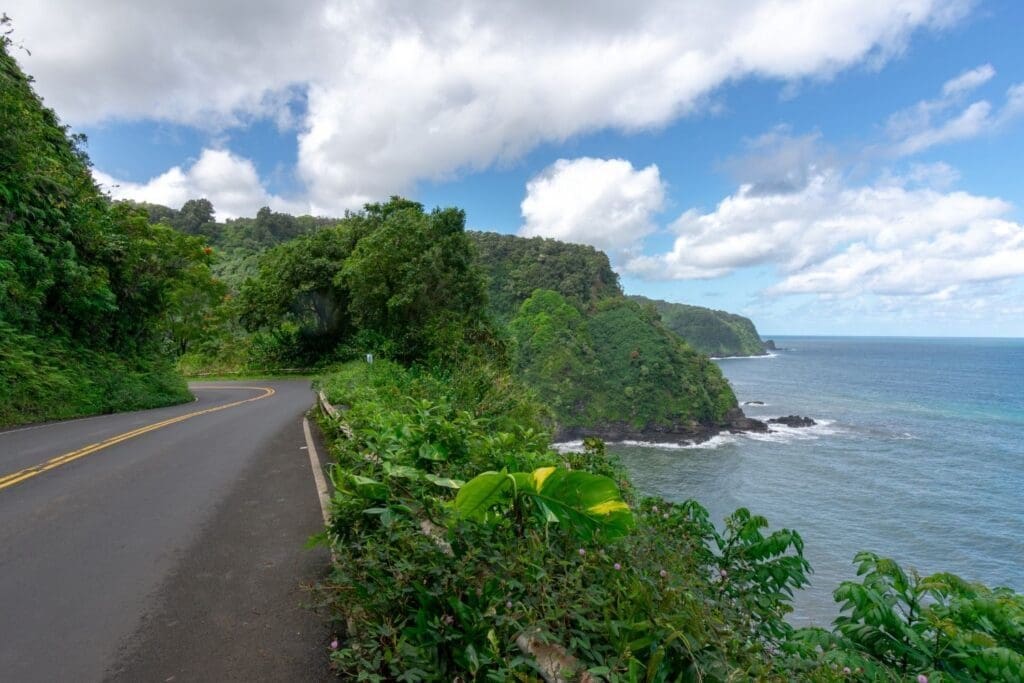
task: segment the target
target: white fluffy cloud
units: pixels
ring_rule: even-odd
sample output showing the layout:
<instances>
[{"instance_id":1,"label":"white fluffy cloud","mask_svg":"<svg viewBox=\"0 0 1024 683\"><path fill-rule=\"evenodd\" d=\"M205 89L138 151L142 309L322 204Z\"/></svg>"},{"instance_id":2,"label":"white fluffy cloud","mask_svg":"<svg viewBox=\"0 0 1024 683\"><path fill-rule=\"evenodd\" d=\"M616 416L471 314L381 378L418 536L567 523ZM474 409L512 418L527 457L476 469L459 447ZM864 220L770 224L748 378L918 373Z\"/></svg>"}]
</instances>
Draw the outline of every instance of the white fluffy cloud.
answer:
<instances>
[{"instance_id":1,"label":"white fluffy cloud","mask_svg":"<svg viewBox=\"0 0 1024 683\"><path fill-rule=\"evenodd\" d=\"M520 155L537 144L607 127L631 131L660 125L700 108L714 89L729 81L753 75L790 81L824 77L866 60L875 64L900 51L914 30L949 26L969 9L972 0L893 0L886 2L795 0L648 1L644 3L450 0L431 4L398 0L308 0L291 3L263 0L120 1L14 0L7 9L14 19L17 35L33 53L23 61L49 103L74 125L110 119L156 118L218 129L261 115L292 123L296 94L307 95L298 121L299 171L315 210L335 212L368 199L406 190L419 179L444 177Z\"/></svg>"},{"instance_id":2,"label":"white fluffy cloud","mask_svg":"<svg viewBox=\"0 0 1024 683\"><path fill-rule=\"evenodd\" d=\"M970 139L995 130L1024 114L1024 84L1015 84L1008 89L1005 102L1001 108L995 108L988 100L979 100L965 104L964 99L973 91L990 81L997 73L989 63L967 71L943 84L941 97L933 100L925 100L892 115L887 124L887 129L894 144L891 151L898 156L912 155L941 144Z\"/></svg>"},{"instance_id":3,"label":"white fluffy cloud","mask_svg":"<svg viewBox=\"0 0 1024 683\"><path fill-rule=\"evenodd\" d=\"M1006 219L1011 207L1004 200L961 192L908 187L904 179L892 178L870 185L848 187L837 171L819 171L800 192L769 195L755 193L749 184L720 202L713 212L686 211L671 227L677 234L672 251L662 255L637 257L626 264L629 272L651 278L707 278L725 275L739 268L769 264L779 270L783 278L768 291L773 294L809 293L835 295L947 295L963 285L1024 275L1024 226Z\"/></svg>"},{"instance_id":4,"label":"white fluffy cloud","mask_svg":"<svg viewBox=\"0 0 1024 683\"><path fill-rule=\"evenodd\" d=\"M524 224L520 231L522 236L543 236L569 242L586 243L608 251L614 258L635 251L643 238L656 230L652 216L663 208L665 187L656 164L637 171L630 162L620 159L579 158L572 160L561 159L529 181L521 208Z\"/></svg>"},{"instance_id":5,"label":"white fluffy cloud","mask_svg":"<svg viewBox=\"0 0 1024 683\"><path fill-rule=\"evenodd\" d=\"M258 207L269 206L274 209L305 213L305 208L269 194L261 183L255 167L251 161L236 156L225 150L205 149L197 161L186 169L176 166L145 183L135 183L118 180L101 171L94 171L94 176L101 187L117 199L132 199L178 208L189 199L204 197L212 202L219 220L253 214Z\"/></svg>"}]
</instances>

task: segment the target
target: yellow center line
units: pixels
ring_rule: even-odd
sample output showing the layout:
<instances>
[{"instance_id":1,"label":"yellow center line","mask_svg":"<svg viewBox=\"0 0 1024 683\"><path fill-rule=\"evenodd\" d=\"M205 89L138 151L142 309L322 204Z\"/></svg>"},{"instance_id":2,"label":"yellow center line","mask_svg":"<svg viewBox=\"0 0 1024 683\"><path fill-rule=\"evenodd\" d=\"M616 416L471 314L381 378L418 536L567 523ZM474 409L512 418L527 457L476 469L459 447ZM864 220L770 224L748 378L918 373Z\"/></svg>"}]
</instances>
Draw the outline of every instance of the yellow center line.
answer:
<instances>
[{"instance_id":1,"label":"yellow center line","mask_svg":"<svg viewBox=\"0 0 1024 683\"><path fill-rule=\"evenodd\" d=\"M257 396L174 417L129 431L50 459L45 462L0 477L0 491L50 470L109 447L158 429L199 416L228 409L275 395L275 389L268 387L244 386L209 386L200 389L242 389L259 390L265 392Z\"/></svg>"}]
</instances>

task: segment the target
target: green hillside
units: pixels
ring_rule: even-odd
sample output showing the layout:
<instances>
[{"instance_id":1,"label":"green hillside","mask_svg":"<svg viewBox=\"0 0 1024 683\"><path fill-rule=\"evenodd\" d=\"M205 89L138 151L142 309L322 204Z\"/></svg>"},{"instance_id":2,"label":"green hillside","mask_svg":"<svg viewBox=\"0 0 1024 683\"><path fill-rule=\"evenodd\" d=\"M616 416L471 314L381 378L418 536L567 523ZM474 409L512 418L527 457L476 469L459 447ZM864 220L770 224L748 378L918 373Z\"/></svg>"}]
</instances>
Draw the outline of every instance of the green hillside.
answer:
<instances>
[{"instance_id":1,"label":"green hillside","mask_svg":"<svg viewBox=\"0 0 1024 683\"><path fill-rule=\"evenodd\" d=\"M729 409L736 406L734 395L715 364L686 343L649 308L625 298L606 254L592 247L548 239L470 232L488 281L491 309L497 318L509 321L515 371L555 413L560 428L569 431L588 429L602 431L614 426L615 433L657 431L686 432L703 426L722 424Z\"/></svg>"},{"instance_id":2,"label":"green hillside","mask_svg":"<svg viewBox=\"0 0 1024 683\"><path fill-rule=\"evenodd\" d=\"M488 290L491 309L499 319L507 320L516 314L520 305L538 289L555 290L577 307L588 308L599 300L622 295L617 276L611 267L607 255L591 246L572 244L544 238L523 238L511 235L483 232L469 232L469 236L475 245L480 262L488 278Z\"/></svg>"},{"instance_id":3,"label":"green hillside","mask_svg":"<svg viewBox=\"0 0 1024 683\"><path fill-rule=\"evenodd\" d=\"M70 134L53 111L45 107L11 54L9 39L0 36L0 310L0 425L168 404L189 399L187 387L175 371L166 344L170 330L185 314L183 302L211 281L202 241L169 229L149 225L145 213L124 205L114 205L95 187L82 137Z\"/></svg>"},{"instance_id":4,"label":"green hillside","mask_svg":"<svg viewBox=\"0 0 1024 683\"><path fill-rule=\"evenodd\" d=\"M641 304L653 306L666 326L702 353L715 357L765 355L765 349L759 333L751 320L740 315L698 306L655 300L640 296L630 296L631 299Z\"/></svg>"},{"instance_id":5,"label":"green hillside","mask_svg":"<svg viewBox=\"0 0 1024 683\"><path fill-rule=\"evenodd\" d=\"M573 433L592 429L600 433L639 433L647 431L696 432L702 426L725 424L728 411L736 406L736 398L716 365L665 328L650 311L622 297L604 299L592 313L583 314L556 291L538 289L523 304L509 327L514 343L514 365L517 375L536 390L541 400L555 411L561 430Z\"/></svg>"}]
</instances>

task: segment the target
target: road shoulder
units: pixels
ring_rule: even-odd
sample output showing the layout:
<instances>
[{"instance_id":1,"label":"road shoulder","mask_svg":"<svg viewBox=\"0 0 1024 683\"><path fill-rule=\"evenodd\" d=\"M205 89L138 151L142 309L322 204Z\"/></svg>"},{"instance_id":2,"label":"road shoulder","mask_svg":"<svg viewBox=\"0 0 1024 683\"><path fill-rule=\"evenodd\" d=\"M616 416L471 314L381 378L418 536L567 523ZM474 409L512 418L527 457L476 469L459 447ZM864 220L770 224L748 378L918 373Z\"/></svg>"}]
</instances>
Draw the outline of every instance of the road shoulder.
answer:
<instances>
[{"instance_id":1,"label":"road shoulder","mask_svg":"<svg viewBox=\"0 0 1024 683\"><path fill-rule=\"evenodd\" d=\"M107 670L108 681L223 681L246 680L315 681L331 679L325 651L330 637L326 623L307 606L313 598L302 586L316 582L328 570L329 558L326 549L306 550L305 540L322 529L323 521L300 419L264 446L157 594L139 630L122 646L117 662Z\"/></svg>"}]
</instances>

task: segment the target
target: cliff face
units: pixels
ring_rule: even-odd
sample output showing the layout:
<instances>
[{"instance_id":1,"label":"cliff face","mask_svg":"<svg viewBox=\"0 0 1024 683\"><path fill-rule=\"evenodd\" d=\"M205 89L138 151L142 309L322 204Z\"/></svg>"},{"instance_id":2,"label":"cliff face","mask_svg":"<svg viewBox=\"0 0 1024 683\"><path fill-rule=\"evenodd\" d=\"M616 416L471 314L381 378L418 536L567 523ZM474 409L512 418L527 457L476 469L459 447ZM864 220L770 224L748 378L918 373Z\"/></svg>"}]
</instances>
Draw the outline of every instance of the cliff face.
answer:
<instances>
[{"instance_id":1,"label":"cliff face","mask_svg":"<svg viewBox=\"0 0 1024 683\"><path fill-rule=\"evenodd\" d=\"M653 306L661 318L665 326L680 336L699 351L713 357L765 355L766 347L752 321L745 317L723 311L696 306L649 299L641 296L631 296L630 298L644 305Z\"/></svg>"}]
</instances>

